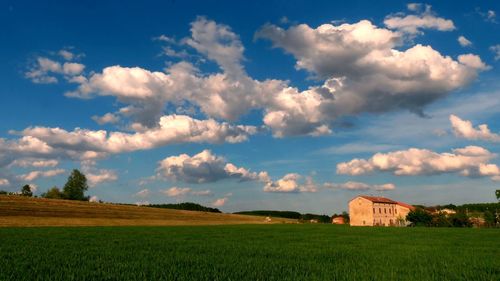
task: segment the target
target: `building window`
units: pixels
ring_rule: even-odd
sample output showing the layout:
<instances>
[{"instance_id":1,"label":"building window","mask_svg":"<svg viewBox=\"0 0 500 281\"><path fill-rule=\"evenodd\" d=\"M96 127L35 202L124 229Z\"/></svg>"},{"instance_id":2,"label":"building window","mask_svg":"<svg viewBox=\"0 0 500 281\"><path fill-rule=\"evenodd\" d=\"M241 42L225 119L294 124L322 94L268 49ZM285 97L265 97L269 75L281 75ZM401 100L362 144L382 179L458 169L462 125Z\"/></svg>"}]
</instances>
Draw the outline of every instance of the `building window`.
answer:
<instances>
[{"instance_id":1,"label":"building window","mask_svg":"<svg viewBox=\"0 0 500 281\"><path fill-rule=\"evenodd\" d=\"M394 213L397 214L397 209L396 210L395 208Z\"/></svg>"},{"instance_id":2,"label":"building window","mask_svg":"<svg viewBox=\"0 0 500 281\"><path fill-rule=\"evenodd\" d=\"M391 209L389 209L389 214L391 214Z\"/></svg>"},{"instance_id":3,"label":"building window","mask_svg":"<svg viewBox=\"0 0 500 281\"><path fill-rule=\"evenodd\" d=\"M381 208L379 208L379 213L381 213Z\"/></svg>"},{"instance_id":4,"label":"building window","mask_svg":"<svg viewBox=\"0 0 500 281\"><path fill-rule=\"evenodd\" d=\"M376 212L374 207L373 209L373 213L375 213Z\"/></svg>"},{"instance_id":5,"label":"building window","mask_svg":"<svg viewBox=\"0 0 500 281\"><path fill-rule=\"evenodd\" d=\"M386 215L387 211L386 208L384 208L384 212Z\"/></svg>"},{"instance_id":6,"label":"building window","mask_svg":"<svg viewBox=\"0 0 500 281\"><path fill-rule=\"evenodd\" d=\"M363 221L363 225L365 225L365 221Z\"/></svg>"}]
</instances>

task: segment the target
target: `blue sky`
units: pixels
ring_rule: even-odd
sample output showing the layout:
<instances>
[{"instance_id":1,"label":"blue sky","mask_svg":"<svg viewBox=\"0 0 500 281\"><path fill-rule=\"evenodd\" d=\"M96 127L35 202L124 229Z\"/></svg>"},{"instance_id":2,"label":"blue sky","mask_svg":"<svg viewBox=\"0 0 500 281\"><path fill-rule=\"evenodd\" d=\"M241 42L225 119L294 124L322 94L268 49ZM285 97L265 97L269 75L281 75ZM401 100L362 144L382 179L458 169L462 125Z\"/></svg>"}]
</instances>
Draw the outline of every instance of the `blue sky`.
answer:
<instances>
[{"instance_id":1,"label":"blue sky","mask_svg":"<svg viewBox=\"0 0 500 281\"><path fill-rule=\"evenodd\" d=\"M228 212L255 209L293 210L328 214L345 210L349 199L359 194L376 194L415 204L438 204L492 201L500 183L499 148L500 85L498 81L500 61L500 6L490 1L442 1L419 3L388 1L384 4L360 1L339 4L327 1L258 1L242 4L236 1L179 1L137 2L119 1L78 3L51 1L36 4L29 1L4 1L0 6L0 35L5 43L0 54L0 95L0 189L15 191L26 182L35 186L38 195L54 185L62 186L71 169L78 168L86 173L92 186L87 193L107 202L154 203L191 201L214 206Z\"/></svg>"}]
</instances>

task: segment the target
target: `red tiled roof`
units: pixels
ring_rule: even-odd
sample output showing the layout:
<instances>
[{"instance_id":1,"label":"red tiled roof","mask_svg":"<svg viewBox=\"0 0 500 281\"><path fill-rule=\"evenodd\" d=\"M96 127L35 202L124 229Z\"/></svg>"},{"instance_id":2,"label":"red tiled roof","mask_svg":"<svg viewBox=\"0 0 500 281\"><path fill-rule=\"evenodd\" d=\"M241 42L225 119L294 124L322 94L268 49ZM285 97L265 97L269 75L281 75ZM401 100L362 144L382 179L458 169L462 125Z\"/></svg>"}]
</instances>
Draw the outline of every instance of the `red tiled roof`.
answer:
<instances>
[{"instance_id":1,"label":"red tiled roof","mask_svg":"<svg viewBox=\"0 0 500 281\"><path fill-rule=\"evenodd\" d=\"M371 196L359 195L361 196L358 196L373 202L376 203L396 204L407 208L414 211L415 207L409 204L402 202L392 200L388 198L383 197ZM354 199L355 199L354 197L351 201Z\"/></svg>"},{"instance_id":2,"label":"red tiled roof","mask_svg":"<svg viewBox=\"0 0 500 281\"><path fill-rule=\"evenodd\" d=\"M405 207L411 210L414 210L415 208L415 207L409 204L402 202L397 202L398 205Z\"/></svg>"},{"instance_id":3,"label":"red tiled roof","mask_svg":"<svg viewBox=\"0 0 500 281\"><path fill-rule=\"evenodd\" d=\"M396 204L399 203L395 201L388 198L383 197L367 196L361 195L363 196L358 196L373 202L376 203L385 203L392 204Z\"/></svg>"}]
</instances>

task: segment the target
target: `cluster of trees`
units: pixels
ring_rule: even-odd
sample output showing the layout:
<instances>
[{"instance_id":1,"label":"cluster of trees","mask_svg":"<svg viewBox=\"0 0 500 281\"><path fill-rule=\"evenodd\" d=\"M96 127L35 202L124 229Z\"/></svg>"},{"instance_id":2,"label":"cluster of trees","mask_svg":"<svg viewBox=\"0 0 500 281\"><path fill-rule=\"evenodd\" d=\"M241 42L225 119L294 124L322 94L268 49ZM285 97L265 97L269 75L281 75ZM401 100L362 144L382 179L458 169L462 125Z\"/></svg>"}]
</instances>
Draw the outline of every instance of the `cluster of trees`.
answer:
<instances>
[{"instance_id":1,"label":"cluster of trees","mask_svg":"<svg viewBox=\"0 0 500 281\"><path fill-rule=\"evenodd\" d=\"M444 227L469 227L473 225L469 218L465 212L456 212L458 213L448 215L442 212L438 212L432 213L428 211L421 208L418 208L407 214L406 220L410 222L412 226L421 226Z\"/></svg>"},{"instance_id":2,"label":"cluster of trees","mask_svg":"<svg viewBox=\"0 0 500 281\"><path fill-rule=\"evenodd\" d=\"M195 203L189 202L183 202L185 203L171 204L153 204L147 205L148 207L159 208L173 209L182 210L199 211L206 212L221 213L220 209L207 207Z\"/></svg>"},{"instance_id":3,"label":"cluster of trees","mask_svg":"<svg viewBox=\"0 0 500 281\"><path fill-rule=\"evenodd\" d=\"M67 181L62 190L57 187L53 187L46 192L40 196L44 198L55 199L62 199L75 200L88 201L89 197L85 196L85 191L88 191L88 186L86 176L78 170L74 169L69 176ZM33 195L32 189L30 185L24 185L21 189L21 191L12 193L13 192L0 191L0 194L20 195L23 196L32 197Z\"/></svg>"},{"instance_id":4,"label":"cluster of trees","mask_svg":"<svg viewBox=\"0 0 500 281\"><path fill-rule=\"evenodd\" d=\"M88 190L88 186L86 176L78 170L74 169L71 173L69 177L62 190L57 187L53 187L46 192L42 194L42 197L52 199L62 199L73 200L88 201L89 199L84 192Z\"/></svg>"},{"instance_id":5,"label":"cluster of trees","mask_svg":"<svg viewBox=\"0 0 500 281\"><path fill-rule=\"evenodd\" d=\"M492 227L500 225L500 202L496 203L487 203L465 204L457 206L452 204L431 207L419 206L408 214L406 218L413 226L449 227L472 227L474 224L487 227ZM440 211L444 209L452 210L456 213L450 214ZM495 191L496 198L500 201L500 190Z\"/></svg>"}]
</instances>

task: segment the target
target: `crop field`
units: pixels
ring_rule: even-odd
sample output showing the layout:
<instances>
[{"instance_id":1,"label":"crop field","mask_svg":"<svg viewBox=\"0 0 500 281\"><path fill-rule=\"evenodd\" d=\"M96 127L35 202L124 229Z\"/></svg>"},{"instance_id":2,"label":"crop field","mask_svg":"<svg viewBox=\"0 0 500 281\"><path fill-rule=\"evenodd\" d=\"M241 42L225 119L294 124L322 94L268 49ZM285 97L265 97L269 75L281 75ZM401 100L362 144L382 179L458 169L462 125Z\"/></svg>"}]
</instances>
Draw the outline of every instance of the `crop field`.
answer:
<instances>
[{"instance_id":1,"label":"crop field","mask_svg":"<svg viewBox=\"0 0 500 281\"><path fill-rule=\"evenodd\" d=\"M362 228L328 225L296 224L268 225L125 227L70 227L0 228L0 280L500 280L500 231L495 229L419 228Z\"/></svg>"},{"instance_id":2,"label":"crop field","mask_svg":"<svg viewBox=\"0 0 500 281\"><path fill-rule=\"evenodd\" d=\"M153 226L176 225L209 225L232 224L254 224L285 223L296 222L296 220L273 218L270 223L262 217L253 216L213 213L154 208L142 206L109 204L78 201L35 198L29 198L21 196L0 196L0 227L31 226Z\"/></svg>"}]
</instances>

